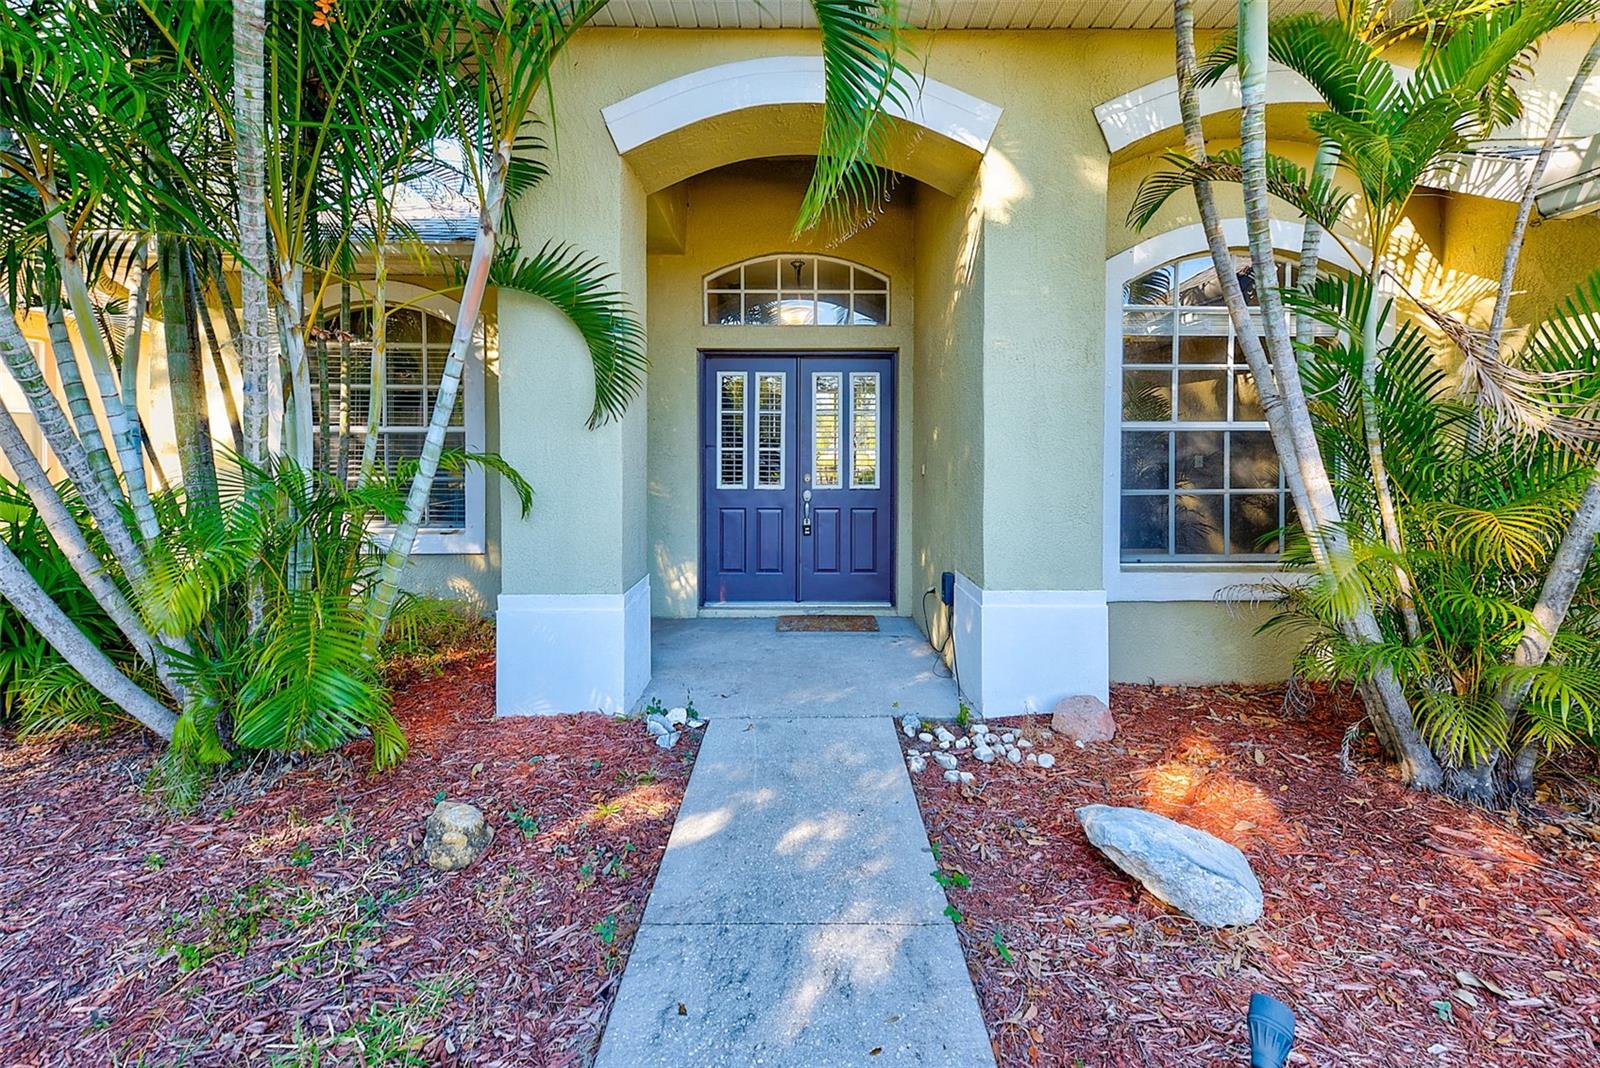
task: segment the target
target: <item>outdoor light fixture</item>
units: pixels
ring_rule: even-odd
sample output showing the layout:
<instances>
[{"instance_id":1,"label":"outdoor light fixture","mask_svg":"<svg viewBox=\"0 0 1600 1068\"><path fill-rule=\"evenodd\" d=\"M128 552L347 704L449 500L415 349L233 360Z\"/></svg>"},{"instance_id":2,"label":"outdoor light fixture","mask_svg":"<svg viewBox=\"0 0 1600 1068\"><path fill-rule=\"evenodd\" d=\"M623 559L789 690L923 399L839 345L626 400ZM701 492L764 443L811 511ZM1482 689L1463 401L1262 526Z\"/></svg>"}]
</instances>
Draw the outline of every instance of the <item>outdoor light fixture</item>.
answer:
<instances>
[{"instance_id":1,"label":"outdoor light fixture","mask_svg":"<svg viewBox=\"0 0 1600 1068\"><path fill-rule=\"evenodd\" d=\"M1248 1027L1251 1050L1251 1068L1283 1068L1293 1044L1295 1021L1294 1012L1281 1002L1265 994L1254 993L1250 1000L1248 1015Z\"/></svg>"}]
</instances>

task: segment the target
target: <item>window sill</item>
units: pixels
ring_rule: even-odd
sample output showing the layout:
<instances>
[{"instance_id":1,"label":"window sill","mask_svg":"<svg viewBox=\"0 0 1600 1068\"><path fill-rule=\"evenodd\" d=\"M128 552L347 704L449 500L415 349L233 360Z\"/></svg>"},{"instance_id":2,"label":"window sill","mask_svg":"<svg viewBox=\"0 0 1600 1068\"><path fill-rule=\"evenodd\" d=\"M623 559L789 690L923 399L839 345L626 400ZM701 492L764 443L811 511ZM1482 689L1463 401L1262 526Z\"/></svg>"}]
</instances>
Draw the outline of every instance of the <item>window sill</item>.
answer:
<instances>
[{"instance_id":1,"label":"window sill","mask_svg":"<svg viewBox=\"0 0 1600 1068\"><path fill-rule=\"evenodd\" d=\"M1292 575L1275 563L1253 564L1123 564L1107 575L1107 598L1109 602L1251 601L1256 596L1250 585L1265 579L1282 579Z\"/></svg>"},{"instance_id":2,"label":"window sill","mask_svg":"<svg viewBox=\"0 0 1600 1068\"><path fill-rule=\"evenodd\" d=\"M411 551L410 556L447 555L483 555L486 551L485 540L482 535L465 529L435 530L424 529L418 532ZM386 550L393 537L393 528L381 528L372 531L373 542L379 547Z\"/></svg>"}]
</instances>

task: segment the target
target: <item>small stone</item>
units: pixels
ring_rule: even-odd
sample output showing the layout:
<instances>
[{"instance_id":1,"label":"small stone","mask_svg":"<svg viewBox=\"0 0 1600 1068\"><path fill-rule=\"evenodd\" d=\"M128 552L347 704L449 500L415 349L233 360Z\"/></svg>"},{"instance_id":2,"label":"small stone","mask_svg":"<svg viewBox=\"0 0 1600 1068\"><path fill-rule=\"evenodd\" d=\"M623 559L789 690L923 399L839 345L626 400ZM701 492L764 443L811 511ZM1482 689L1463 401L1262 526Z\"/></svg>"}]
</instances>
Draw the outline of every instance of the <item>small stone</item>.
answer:
<instances>
[{"instance_id":1,"label":"small stone","mask_svg":"<svg viewBox=\"0 0 1600 1068\"><path fill-rule=\"evenodd\" d=\"M993 750L985 745L974 749L973 755L980 761L984 763L990 763L996 758Z\"/></svg>"},{"instance_id":2,"label":"small stone","mask_svg":"<svg viewBox=\"0 0 1600 1068\"><path fill-rule=\"evenodd\" d=\"M1015 744L1020 748L1024 749L1033 748L1033 743L1025 738L1018 738Z\"/></svg>"},{"instance_id":3,"label":"small stone","mask_svg":"<svg viewBox=\"0 0 1600 1068\"><path fill-rule=\"evenodd\" d=\"M945 728L941 726L935 729L934 734L940 741L954 741L955 735Z\"/></svg>"},{"instance_id":4,"label":"small stone","mask_svg":"<svg viewBox=\"0 0 1600 1068\"><path fill-rule=\"evenodd\" d=\"M964 784L969 784L973 782L975 778L974 773L963 771L958 773L959 781Z\"/></svg>"},{"instance_id":5,"label":"small stone","mask_svg":"<svg viewBox=\"0 0 1600 1068\"><path fill-rule=\"evenodd\" d=\"M1021 751L1013 747L1007 751L1006 756L1008 761L1013 764L1017 764L1022 762L1022 756Z\"/></svg>"},{"instance_id":6,"label":"small stone","mask_svg":"<svg viewBox=\"0 0 1600 1068\"><path fill-rule=\"evenodd\" d=\"M931 743L934 739L932 734L928 732L921 732L916 736L919 740L925 743Z\"/></svg>"},{"instance_id":7,"label":"small stone","mask_svg":"<svg viewBox=\"0 0 1600 1068\"><path fill-rule=\"evenodd\" d=\"M689 717L687 709L683 707L676 707L669 710L666 714L667 722L673 726L682 726L687 723Z\"/></svg>"},{"instance_id":8,"label":"small stone","mask_svg":"<svg viewBox=\"0 0 1600 1068\"><path fill-rule=\"evenodd\" d=\"M987 744L993 746L1000 743L1000 737L996 734L992 732L986 732L984 737Z\"/></svg>"},{"instance_id":9,"label":"small stone","mask_svg":"<svg viewBox=\"0 0 1600 1068\"><path fill-rule=\"evenodd\" d=\"M1055 758L1052 754L1046 753L1042 753L1037 755L1037 762L1040 767L1045 768L1052 768L1055 764Z\"/></svg>"},{"instance_id":10,"label":"small stone","mask_svg":"<svg viewBox=\"0 0 1600 1068\"><path fill-rule=\"evenodd\" d=\"M1028 753L1025 758L1028 763L1033 764L1037 764L1038 758L1034 753Z\"/></svg>"},{"instance_id":11,"label":"small stone","mask_svg":"<svg viewBox=\"0 0 1600 1068\"><path fill-rule=\"evenodd\" d=\"M943 750L947 750L951 748L951 742L948 740L941 740L939 743L940 748Z\"/></svg>"},{"instance_id":12,"label":"small stone","mask_svg":"<svg viewBox=\"0 0 1600 1068\"><path fill-rule=\"evenodd\" d=\"M1051 728L1054 732L1066 735L1079 745L1111 741L1116 732L1116 723L1109 709L1104 702L1091 695L1075 695L1064 698L1058 702L1052 713Z\"/></svg>"},{"instance_id":13,"label":"small stone","mask_svg":"<svg viewBox=\"0 0 1600 1068\"><path fill-rule=\"evenodd\" d=\"M901 717L901 723L903 731L907 737L914 737L920 729L921 723L920 717L910 713L907 713Z\"/></svg>"},{"instance_id":14,"label":"small stone","mask_svg":"<svg viewBox=\"0 0 1600 1068\"><path fill-rule=\"evenodd\" d=\"M925 759L919 756L912 756L908 762L908 766L911 773L916 774L922 773L927 768L927 763Z\"/></svg>"},{"instance_id":15,"label":"small stone","mask_svg":"<svg viewBox=\"0 0 1600 1068\"><path fill-rule=\"evenodd\" d=\"M946 770L943 775L945 781L954 783L960 781L960 772L953 770Z\"/></svg>"},{"instance_id":16,"label":"small stone","mask_svg":"<svg viewBox=\"0 0 1600 1068\"><path fill-rule=\"evenodd\" d=\"M434 869L447 872L460 870L472 864L487 848L493 837L493 829L489 827L481 811L469 804L441 800L426 820L422 850L425 862Z\"/></svg>"},{"instance_id":17,"label":"small stone","mask_svg":"<svg viewBox=\"0 0 1600 1068\"><path fill-rule=\"evenodd\" d=\"M967 738L963 737L955 740L954 744L954 748L959 749L965 749L969 747L971 741Z\"/></svg>"},{"instance_id":18,"label":"small stone","mask_svg":"<svg viewBox=\"0 0 1600 1068\"><path fill-rule=\"evenodd\" d=\"M656 742L658 746L663 749L670 749L674 747L682 732L678 731L668 731L670 732L656 736Z\"/></svg>"},{"instance_id":19,"label":"small stone","mask_svg":"<svg viewBox=\"0 0 1600 1068\"><path fill-rule=\"evenodd\" d=\"M706 723L704 720L696 719L691 719L687 724L688 729L699 729L705 727Z\"/></svg>"},{"instance_id":20,"label":"small stone","mask_svg":"<svg viewBox=\"0 0 1600 1068\"><path fill-rule=\"evenodd\" d=\"M952 770L956 768L958 763L957 758L948 752L940 751L933 754L933 760L942 767L946 769Z\"/></svg>"},{"instance_id":21,"label":"small stone","mask_svg":"<svg viewBox=\"0 0 1600 1068\"><path fill-rule=\"evenodd\" d=\"M662 716L653 714L646 718L647 729L651 735L658 736L670 733L672 729L670 723Z\"/></svg>"},{"instance_id":22,"label":"small stone","mask_svg":"<svg viewBox=\"0 0 1600 1068\"><path fill-rule=\"evenodd\" d=\"M1015 734L1012 732L1006 732L1001 735L1001 741L1007 745L1012 745L1015 740Z\"/></svg>"}]
</instances>

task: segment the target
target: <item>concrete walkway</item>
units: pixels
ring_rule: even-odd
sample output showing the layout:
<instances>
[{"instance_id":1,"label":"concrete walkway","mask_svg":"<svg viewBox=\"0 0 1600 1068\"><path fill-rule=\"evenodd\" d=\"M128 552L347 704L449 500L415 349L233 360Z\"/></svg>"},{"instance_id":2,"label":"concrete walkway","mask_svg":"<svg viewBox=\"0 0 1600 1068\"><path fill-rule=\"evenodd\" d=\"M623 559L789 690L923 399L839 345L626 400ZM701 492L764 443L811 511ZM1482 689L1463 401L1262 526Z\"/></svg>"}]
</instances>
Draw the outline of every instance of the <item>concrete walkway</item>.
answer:
<instances>
[{"instance_id":1,"label":"concrete walkway","mask_svg":"<svg viewBox=\"0 0 1600 1068\"><path fill-rule=\"evenodd\" d=\"M695 703L711 720L613 1008L596 1063L602 1068L730 1066L992 1066L990 1046L942 891L930 875L934 867L889 710L950 717L956 709L955 692L895 622L884 635L773 635L771 619L670 623L670 642L657 635L657 680L687 679L683 657L702 643L721 645L727 654L720 662L702 647L692 656ZM651 686L668 703L682 697Z\"/></svg>"}]
</instances>

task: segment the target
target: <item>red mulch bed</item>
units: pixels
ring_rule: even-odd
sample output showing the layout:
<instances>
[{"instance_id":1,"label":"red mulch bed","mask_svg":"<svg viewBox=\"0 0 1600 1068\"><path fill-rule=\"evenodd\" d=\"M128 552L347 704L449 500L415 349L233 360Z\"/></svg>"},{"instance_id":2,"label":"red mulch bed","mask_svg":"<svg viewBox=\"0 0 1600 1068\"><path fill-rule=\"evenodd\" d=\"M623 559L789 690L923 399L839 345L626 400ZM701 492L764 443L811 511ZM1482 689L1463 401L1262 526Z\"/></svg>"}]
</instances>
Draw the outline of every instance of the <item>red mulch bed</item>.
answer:
<instances>
[{"instance_id":1,"label":"red mulch bed","mask_svg":"<svg viewBox=\"0 0 1600 1068\"><path fill-rule=\"evenodd\" d=\"M1055 769L987 767L970 788L948 784L933 765L914 781L930 836L942 846L943 866L966 872L972 884L948 892L964 919L958 929L1001 1065L1155 1065L1248 1064L1245 1011L1250 993L1264 991L1288 1003L1299 1016L1293 1064L1382 1066L1595 1065L1600 1059L1600 853L1584 821L1507 820L1399 788L1366 750L1353 773L1340 772L1339 741L1355 710L1324 694L1299 716L1280 713L1283 691L1123 686L1112 694L1120 731L1115 743L1081 750L1044 733L1047 717L1030 719L1028 735L1059 759ZM1229 840L1247 854L1266 892L1266 915L1250 928L1212 932L1164 907L1089 845L1074 816L1075 807L1095 802L1146 807ZM1007 963L996 945L996 931L1014 960Z\"/></svg>"},{"instance_id":2,"label":"red mulch bed","mask_svg":"<svg viewBox=\"0 0 1600 1068\"><path fill-rule=\"evenodd\" d=\"M365 743L335 754L231 773L212 790L199 814L174 818L141 791L156 749L137 736L0 746L0 1059L6 1065L82 1064L583 1064L591 1058L693 762L697 738L663 753L637 724L594 716L493 720L494 660L478 655L452 665L439 677L412 681L397 697L397 712L411 740L411 754L395 772L373 776ZM440 875L418 859L422 823L440 794L480 806L497 832L487 854L464 872Z\"/></svg>"}]
</instances>

